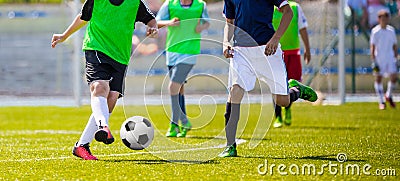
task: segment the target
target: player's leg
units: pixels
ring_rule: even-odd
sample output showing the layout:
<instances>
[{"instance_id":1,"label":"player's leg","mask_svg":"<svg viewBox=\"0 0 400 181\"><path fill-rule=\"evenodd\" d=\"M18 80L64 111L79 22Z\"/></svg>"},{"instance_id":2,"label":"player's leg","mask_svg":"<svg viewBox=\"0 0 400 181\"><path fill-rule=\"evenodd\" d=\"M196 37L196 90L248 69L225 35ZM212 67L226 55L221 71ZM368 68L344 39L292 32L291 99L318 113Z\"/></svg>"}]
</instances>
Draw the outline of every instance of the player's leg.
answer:
<instances>
[{"instance_id":1,"label":"player's leg","mask_svg":"<svg viewBox=\"0 0 400 181\"><path fill-rule=\"evenodd\" d=\"M181 124L182 122L180 133L178 133L177 137L185 137L188 131L192 129L192 125L190 121L187 116L186 111L185 99L184 92L184 83L183 83L180 89L179 94L179 104L181 112L180 116Z\"/></svg>"},{"instance_id":2,"label":"player's leg","mask_svg":"<svg viewBox=\"0 0 400 181\"><path fill-rule=\"evenodd\" d=\"M245 89L241 88L237 83L230 88L230 91L228 99L226 106L226 110L224 115L225 121L225 129L227 142L227 146L222 153L219 154L219 157L232 157L237 156L236 134L237 130L237 126L239 121L240 115L240 104L244 94L244 90Z\"/></svg>"},{"instance_id":3,"label":"player's leg","mask_svg":"<svg viewBox=\"0 0 400 181\"><path fill-rule=\"evenodd\" d=\"M393 108L397 107L396 106L395 102L393 101L392 94L393 89L396 87L397 79L397 73L394 73L390 74L390 80L388 82L387 86L387 90L385 96L386 101L389 102L390 106Z\"/></svg>"},{"instance_id":4,"label":"player's leg","mask_svg":"<svg viewBox=\"0 0 400 181\"><path fill-rule=\"evenodd\" d=\"M223 152L219 154L219 157L232 157L237 156L236 133L240 115L240 105L245 91L248 91L253 89L255 85L256 78L255 74L247 60L248 55L243 54L241 49L245 49L247 48L240 47L235 50L236 54L230 62L228 85L230 88L228 99L226 105L226 110L224 115L225 121L225 128L227 143L227 145ZM243 51L244 52L248 51Z\"/></svg>"},{"instance_id":5,"label":"player's leg","mask_svg":"<svg viewBox=\"0 0 400 181\"><path fill-rule=\"evenodd\" d=\"M275 117L275 121L273 126L276 128L279 128L283 126L282 112L282 108L283 107L279 106L274 102Z\"/></svg>"},{"instance_id":6,"label":"player's leg","mask_svg":"<svg viewBox=\"0 0 400 181\"><path fill-rule=\"evenodd\" d=\"M94 134L98 129L100 123L106 123L106 120L108 120L109 114L106 97L108 96L109 86L104 80L108 80L109 76L106 69L100 62L98 55L96 51L85 51L86 65L86 78L89 85L90 86L91 98L92 113L84 130L79 141L75 145L73 150L73 154L78 157L82 158L86 160L97 160L97 158L92 155L90 151L89 146L94 136ZM105 57L101 55L100 57Z\"/></svg>"},{"instance_id":7,"label":"player's leg","mask_svg":"<svg viewBox=\"0 0 400 181\"><path fill-rule=\"evenodd\" d=\"M299 50L297 51L299 52L290 54L285 54L284 59L288 76L288 79L293 79L298 81L301 82L302 71L301 58ZM292 121L291 108L291 103L289 106L285 107L285 114L284 121L285 125L291 125Z\"/></svg>"},{"instance_id":8,"label":"player's leg","mask_svg":"<svg viewBox=\"0 0 400 181\"><path fill-rule=\"evenodd\" d=\"M110 116L114 109L117 102L118 98L122 97L124 92L124 83L127 66L128 65L125 65L115 61L108 58L104 58L103 62L108 64L107 69L111 77L108 86L109 84L109 90L107 98L108 115ZM108 120L108 118L106 124L108 125L103 127L99 129L95 134L95 139L102 142L106 144L110 144L114 142L114 138L112 135L109 124Z\"/></svg>"},{"instance_id":9,"label":"player's leg","mask_svg":"<svg viewBox=\"0 0 400 181\"><path fill-rule=\"evenodd\" d=\"M187 132L187 131L191 129L191 125L189 121L186 116L187 115L181 115L183 114L181 108L179 100L179 93L184 82L185 81L188 74L194 65L190 64L186 64L180 63L170 69L170 76L171 82L170 80L169 88L171 100L171 111L172 113L171 118L170 127L166 135L168 137L174 137L178 136L181 137L185 137ZM181 131L178 125L179 125L179 119L181 120L182 124L182 129ZM180 134L178 133L183 132Z\"/></svg>"},{"instance_id":10,"label":"player's leg","mask_svg":"<svg viewBox=\"0 0 400 181\"><path fill-rule=\"evenodd\" d=\"M384 92L383 88L382 79L383 78L382 75L378 74L376 75L375 76L374 87L376 94L378 98L379 104L379 109L383 110L384 108L385 110L386 105L384 99Z\"/></svg>"},{"instance_id":11,"label":"player's leg","mask_svg":"<svg viewBox=\"0 0 400 181\"><path fill-rule=\"evenodd\" d=\"M275 54L264 58L267 62L259 61L255 58L251 59L253 66L256 70L258 78L263 81L269 86L276 104L280 106L285 107L289 106L299 98L309 101L313 102L317 100L317 95L315 91L310 87L304 85L297 81L293 79L287 80L287 76L286 69L284 63L282 59L282 52L279 47L278 48ZM260 47L263 49L264 45Z\"/></svg>"},{"instance_id":12,"label":"player's leg","mask_svg":"<svg viewBox=\"0 0 400 181\"><path fill-rule=\"evenodd\" d=\"M184 92L184 84L186 83L182 84L182 85L179 92L179 104L182 112L181 116L180 120L181 118L181 120L186 118L187 120L186 109L185 99Z\"/></svg>"}]
</instances>

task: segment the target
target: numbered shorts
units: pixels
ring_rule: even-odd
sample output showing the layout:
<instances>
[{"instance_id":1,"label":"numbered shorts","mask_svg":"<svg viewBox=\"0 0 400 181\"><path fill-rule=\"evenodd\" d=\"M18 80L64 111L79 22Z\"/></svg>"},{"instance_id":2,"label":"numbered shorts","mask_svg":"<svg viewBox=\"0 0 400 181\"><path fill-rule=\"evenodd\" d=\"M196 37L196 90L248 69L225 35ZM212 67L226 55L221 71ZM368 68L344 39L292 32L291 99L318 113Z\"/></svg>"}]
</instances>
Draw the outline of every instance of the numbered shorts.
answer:
<instances>
[{"instance_id":1,"label":"numbered shorts","mask_svg":"<svg viewBox=\"0 0 400 181\"><path fill-rule=\"evenodd\" d=\"M109 80L110 91L115 91L120 93L120 97L122 97L124 92L124 80L126 72L127 66L116 61L102 52L94 50L85 50L86 68L86 78L89 85L93 82L97 80Z\"/></svg>"},{"instance_id":2,"label":"numbered shorts","mask_svg":"<svg viewBox=\"0 0 400 181\"><path fill-rule=\"evenodd\" d=\"M282 56L282 51L279 46L275 54L267 57L264 53L265 45L264 46L248 47L234 47L234 57L230 61L229 77L228 82L228 86L231 87L236 84L243 88L246 92L254 89L255 83L257 78L262 81L266 83L269 87L272 94L284 95L288 95L287 75L285 65Z\"/></svg>"}]
</instances>

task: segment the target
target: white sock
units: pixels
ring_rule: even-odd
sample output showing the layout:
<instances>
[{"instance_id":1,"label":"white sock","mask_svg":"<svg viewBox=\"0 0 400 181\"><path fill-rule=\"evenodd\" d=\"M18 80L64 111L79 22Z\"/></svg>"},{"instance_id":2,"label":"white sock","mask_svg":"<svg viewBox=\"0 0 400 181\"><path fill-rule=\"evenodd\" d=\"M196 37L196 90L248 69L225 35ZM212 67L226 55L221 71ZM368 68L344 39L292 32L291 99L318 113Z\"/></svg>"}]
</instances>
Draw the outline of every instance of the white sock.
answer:
<instances>
[{"instance_id":1,"label":"white sock","mask_svg":"<svg viewBox=\"0 0 400 181\"><path fill-rule=\"evenodd\" d=\"M89 143L91 143L94 137L94 134L98 128L98 127L94 118L93 114L92 113L85 128L81 135L81 136L77 144L77 145L81 145Z\"/></svg>"},{"instance_id":2,"label":"white sock","mask_svg":"<svg viewBox=\"0 0 400 181\"><path fill-rule=\"evenodd\" d=\"M396 84L391 82L390 80L387 85L386 97L390 97L389 98L392 96L392 92L395 87Z\"/></svg>"},{"instance_id":3,"label":"white sock","mask_svg":"<svg viewBox=\"0 0 400 181\"><path fill-rule=\"evenodd\" d=\"M103 126L103 127L106 126L108 127L109 110L108 108L107 99L104 97L92 97L91 99L91 103L92 113L94 117L96 124L98 127Z\"/></svg>"},{"instance_id":4,"label":"white sock","mask_svg":"<svg viewBox=\"0 0 400 181\"><path fill-rule=\"evenodd\" d=\"M375 91L379 99L379 103L384 103L383 94L383 85L384 84L375 82L374 85Z\"/></svg>"},{"instance_id":5,"label":"white sock","mask_svg":"<svg viewBox=\"0 0 400 181\"><path fill-rule=\"evenodd\" d=\"M93 113L92 113L84 130L82 133L80 138L77 144L77 145L81 145L89 143L91 143L94 138L94 135L95 133L98 129L98 127L94 118Z\"/></svg>"}]
</instances>

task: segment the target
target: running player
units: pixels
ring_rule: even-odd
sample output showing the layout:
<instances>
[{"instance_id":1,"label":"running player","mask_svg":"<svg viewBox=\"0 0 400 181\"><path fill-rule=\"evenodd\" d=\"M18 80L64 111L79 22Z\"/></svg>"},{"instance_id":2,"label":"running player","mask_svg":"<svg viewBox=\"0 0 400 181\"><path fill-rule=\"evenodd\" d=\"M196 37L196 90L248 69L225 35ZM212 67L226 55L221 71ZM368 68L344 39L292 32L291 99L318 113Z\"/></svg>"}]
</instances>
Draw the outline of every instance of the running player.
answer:
<instances>
[{"instance_id":1,"label":"running player","mask_svg":"<svg viewBox=\"0 0 400 181\"><path fill-rule=\"evenodd\" d=\"M288 28L281 38L280 40L281 48L284 54L284 62L285 62L288 79L294 79L301 82L302 76L302 69L300 51L300 47L299 32L304 44L304 60L307 65L311 59L310 48L307 30L307 26L308 26L306 18L299 4L293 1L288 1L294 15L290 23ZM282 114L282 107L275 104L275 121L273 126L276 128L282 127L283 123ZM275 29L277 29L281 20L282 16L280 9L275 6L273 18L273 24ZM285 125L291 125L292 119L290 106L285 107L285 114L284 121Z\"/></svg>"},{"instance_id":2,"label":"running player","mask_svg":"<svg viewBox=\"0 0 400 181\"><path fill-rule=\"evenodd\" d=\"M85 160L98 160L92 154L88 146L94 138L98 141L107 144L115 142L109 127L109 117L115 106L117 99L123 96L125 72L130 59L132 44L132 37L135 26L135 22L142 22L148 25L147 35L154 37L157 35L157 23L154 16L141 0L116 0L102 1L86 0L81 11L63 34L54 34L50 45L54 48L59 43L63 42L75 32L86 25L87 25L86 33L83 42L83 51L85 52L86 64L86 77L90 88L92 113L84 130L79 140L75 145L72 154Z\"/></svg>"},{"instance_id":3,"label":"running player","mask_svg":"<svg viewBox=\"0 0 400 181\"><path fill-rule=\"evenodd\" d=\"M374 70L375 79L374 86L377 95L379 99L379 109L384 110L386 107L384 97L391 107L395 108L395 103L392 97L392 92L396 84L397 80L397 58L398 54L397 49L397 40L395 30L392 26L388 25L389 21L389 14L387 10L382 10L378 12L378 20L379 24L372 29L371 34L370 42L371 58ZM390 80L387 85L387 90L384 96L382 80L385 75L385 77L389 76Z\"/></svg>"},{"instance_id":4,"label":"running player","mask_svg":"<svg viewBox=\"0 0 400 181\"><path fill-rule=\"evenodd\" d=\"M184 88L184 84L190 71L196 63L196 57L200 52L200 44L201 32L209 27L209 18L205 2L201 0L167 0L162 6L156 17L159 27L167 26L168 30L166 42L166 61L169 71L170 80L169 89L171 100L172 117L170 122L170 126L166 135L168 137L185 137L192 126L186 115ZM179 126L179 120L181 120L181 126Z\"/></svg>"},{"instance_id":5,"label":"running player","mask_svg":"<svg viewBox=\"0 0 400 181\"><path fill-rule=\"evenodd\" d=\"M239 0L225 0L224 7L224 12L226 19L226 23L224 31L224 36L223 53L226 58L231 58L229 73L229 84L230 90L225 113L225 127L227 142L227 146L222 153L219 154L220 157L228 157L237 156L237 152L235 138L240 112L240 104L245 91L249 91L253 89L255 85L256 77L268 84L273 95L273 98L277 105L286 107L299 98L311 101L317 101L317 94L309 87L303 85L295 80L290 80L288 85L287 77L284 62L282 58L282 51L279 44L280 39L288 27L293 15L292 11L286 0L261 0L257 1ZM279 7L282 11L282 19L275 33L272 22L274 6ZM228 44L233 36L233 48Z\"/></svg>"}]
</instances>

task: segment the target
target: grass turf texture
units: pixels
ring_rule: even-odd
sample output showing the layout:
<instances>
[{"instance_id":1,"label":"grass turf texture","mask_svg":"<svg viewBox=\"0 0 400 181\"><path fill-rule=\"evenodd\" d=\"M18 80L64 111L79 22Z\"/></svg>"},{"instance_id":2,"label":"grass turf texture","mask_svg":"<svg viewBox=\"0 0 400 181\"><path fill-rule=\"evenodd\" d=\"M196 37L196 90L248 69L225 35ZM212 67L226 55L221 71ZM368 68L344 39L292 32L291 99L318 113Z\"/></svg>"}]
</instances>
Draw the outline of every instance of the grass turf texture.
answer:
<instances>
[{"instance_id":1,"label":"grass turf texture","mask_svg":"<svg viewBox=\"0 0 400 181\"><path fill-rule=\"evenodd\" d=\"M117 141L111 145L106 145L93 142L91 150L101 160L97 161L84 161L72 156L71 151L72 146L77 140L86 123L87 118L90 112L90 107L74 108L44 107L6 107L0 108L0 140L1 144L0 155L0 180L75 180L79 179L90 180L99 179L104 180L169 180L179 178L186 180L234 180L241 179L245 180L276 179L305 180L340 180L344 179L369 180L384 179L399 180L399 176L385 176L362 175L348 175L337 172L336 176L329 173L328 168L324 168L324 175L317 175L302 174L301 168L302 164L315 164L318 173L322 164L340 164L336 159L337 153L346 153L348 160L341 165L355 164L360 165L360 171L365 164L371 164L370 174L375 174L375 169L383 169L400 172L399 149L400 116L398 110L390 109L379 111L376 103L348 103L342 106L311 106L305 103L298 103L293 105L292 113L293 117L293 124L279 129L270 129L267 135L255 149L249 149L247 142L238 146L239 157L222 159L217 158L201 163L180 161L179 163L165 161L144 151L132 151L125 147L119 139L118 131L121 123L125 120L122 107L117 107L111 117L110 124ZM194 130L188 134L193 138L178 139L178 142L197 143L215 135L215 130L222 130L224 125L223 121L224 105L218 105L214 119L203 129ZM287 167L288 176L283 176L278 173L277 166L274 167L273 174L260 175L257 170L258 165L265 163L266 159L269 166L283 164L288 167L293 164L300 166L300 175L292 175ZM147 106L151 120L164 135L168 126L168 119L164 112L164 108L160 106ZM128 107L127 110L134 110L135 115L148 116L144 106ZM259 113L260 106L252 105L249 120L256 120ZM251 139L251 133L247 127L254 127L255 121L249 121L245 131L241 138L247 140ZM189 115L196 115L200 113L200 109L196 106L188 106Z\"/></svg>"}]
</instances>

